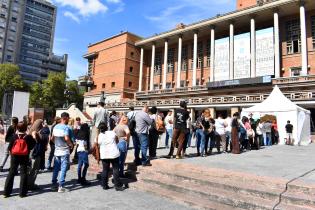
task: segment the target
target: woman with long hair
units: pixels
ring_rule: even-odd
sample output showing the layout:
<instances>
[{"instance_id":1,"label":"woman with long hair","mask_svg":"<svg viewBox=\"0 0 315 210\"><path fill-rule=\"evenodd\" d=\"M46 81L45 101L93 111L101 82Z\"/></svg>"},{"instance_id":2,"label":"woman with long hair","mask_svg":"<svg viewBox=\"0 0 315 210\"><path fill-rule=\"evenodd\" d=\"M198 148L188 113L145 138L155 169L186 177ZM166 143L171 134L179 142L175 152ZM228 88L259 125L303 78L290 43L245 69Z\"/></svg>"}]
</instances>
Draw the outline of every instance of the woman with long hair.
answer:
<instances>
[{"instance_id":1,"label":"woman with long hair","mask_svg":"<svg viewBox=\"0 0 315 210\"><path fill-rule=\"evenodd\" d=\"M231 123L232 131L231 129L232 146L232 153L235 154L240 154L240 150L239 135L240 124L239 121L239 113L237 112L233 114L233 118Z\"/></svg>"}]
</instances>

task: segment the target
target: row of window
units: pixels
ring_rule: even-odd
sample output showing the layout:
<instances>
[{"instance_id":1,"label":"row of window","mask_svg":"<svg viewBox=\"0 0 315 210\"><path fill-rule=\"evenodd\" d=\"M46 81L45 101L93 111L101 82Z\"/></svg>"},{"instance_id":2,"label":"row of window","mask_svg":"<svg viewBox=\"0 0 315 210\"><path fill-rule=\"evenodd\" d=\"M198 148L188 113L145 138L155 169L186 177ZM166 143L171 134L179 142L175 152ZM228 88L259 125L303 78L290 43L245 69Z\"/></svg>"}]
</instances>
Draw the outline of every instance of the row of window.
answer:
<instances>
[{"instance_id":1,"label":"row of window","mask_svg":"<svg viewBox=\"0 0 315 210\"><path fill-rule=\"evenodd\" d=\"M128 87L130 88L133 87L133 84L130 80L128 83ZM115 88L116 83L115 82L111 82L111 88ZM103 83L102 85L102 89L105 89L106 87L106 83Z\"/></svg>"}]
</instances>

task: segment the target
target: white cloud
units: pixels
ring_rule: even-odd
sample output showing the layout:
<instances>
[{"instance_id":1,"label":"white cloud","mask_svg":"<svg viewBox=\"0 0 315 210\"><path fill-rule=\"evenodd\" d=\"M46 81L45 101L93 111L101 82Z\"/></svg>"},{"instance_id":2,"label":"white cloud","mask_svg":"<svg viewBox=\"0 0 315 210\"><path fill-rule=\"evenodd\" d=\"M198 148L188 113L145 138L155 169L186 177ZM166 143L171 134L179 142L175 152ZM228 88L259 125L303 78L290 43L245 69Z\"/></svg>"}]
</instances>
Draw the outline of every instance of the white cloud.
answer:
<instances>
[{"instance_id":1,"label":"white cloud","mask_svg":"<svg viewBox=\"0 0 315 210\"><path fill-rule=\"evenodd\" d=\"M106 3L111 3L116 4L121 3L121 0L105 0L108 2Z\"/></svg>"},{"instance_id":2,"label":"white cloud","mask_svg":"<svg viewBox=\"0 0 315 210\"><path fill-rule=\"evenodd\" d=\"M163 30L168 30L174 28L179 23L189 24L203 19L212 17L221 12L224 11L224 12L233 5L234 7L235 1L233 0L200 0L196 1L192 0L174 0L171 5L156 13L158 15L152 16L146 16L147 19L153 22L159 26Z\"/></svg>"},{"instance_id":3,"label":"white cloud","mask_svg":"<svg viewBox=\"0 0 315 210\"><path fill-rule=\"evenodd\" d=\"M80 23L80 20L78 16L68 11L66 11L65 13L64 11L64 16L67 17L71 18L72 20L78 23Z\"/></svg>"},{"instance_id":4,"label":"white cloud","mask_svg":"<svg viewBox=\"0 0 315 210\"><path fill-rule=\"evenodd\" d=\"M85 17L89 17L88 16L106 12L108 9L108 7L99 0L54 0L55 2L60 4L62 6L67 6L72 8L78 11L79 14Z\"/></svg>"}]
</instances>

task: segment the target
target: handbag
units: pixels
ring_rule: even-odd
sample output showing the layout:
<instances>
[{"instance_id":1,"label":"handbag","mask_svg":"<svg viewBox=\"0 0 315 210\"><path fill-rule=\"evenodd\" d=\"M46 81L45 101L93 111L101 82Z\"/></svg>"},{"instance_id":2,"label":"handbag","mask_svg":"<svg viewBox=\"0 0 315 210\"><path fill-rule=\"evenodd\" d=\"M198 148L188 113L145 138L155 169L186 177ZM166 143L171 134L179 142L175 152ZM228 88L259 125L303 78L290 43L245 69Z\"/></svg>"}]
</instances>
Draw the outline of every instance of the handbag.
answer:
<instances>
[{"instance_id":1,"label":"handbag","mask_svg":"<svg viewBox=\"0 0 315 210\"><path fill-rule=\"evenodd\" d=\"M97 162L99 165L100 159L100 149L98 143L98 135L96 138L96 141L93 145L90 151L90 152Z\"/></svg>"}]
</instances>

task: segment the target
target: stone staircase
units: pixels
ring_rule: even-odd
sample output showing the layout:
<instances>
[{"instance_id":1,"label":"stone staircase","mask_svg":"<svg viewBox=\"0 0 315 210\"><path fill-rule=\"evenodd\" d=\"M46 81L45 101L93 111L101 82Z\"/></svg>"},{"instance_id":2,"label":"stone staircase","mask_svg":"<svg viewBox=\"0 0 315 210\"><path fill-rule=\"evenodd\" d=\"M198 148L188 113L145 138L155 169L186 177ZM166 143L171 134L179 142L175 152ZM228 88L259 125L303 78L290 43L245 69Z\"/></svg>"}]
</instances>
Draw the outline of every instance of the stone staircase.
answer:
<instances>
[{"instance_id":1,"label":"stone staircase","mask_svg":"<svg viewBox=\"0 0 315 210\"><path fill-rule=\"evenodd\" d=\"M283 209L287 210L310 209L315 209L315 185L311 185L300 181L295 181L288 185L288 190L284 193L286 184L289 180L267 177L263 177L250 174L220 169L208 168L187 164L180 161L160 159L153 161L153 167L138 167L137 174L137 182L129 186L136 189L156 194L197 209ZM279 197L283 192L279 206Z\"/></svg>"}]
</instances>

